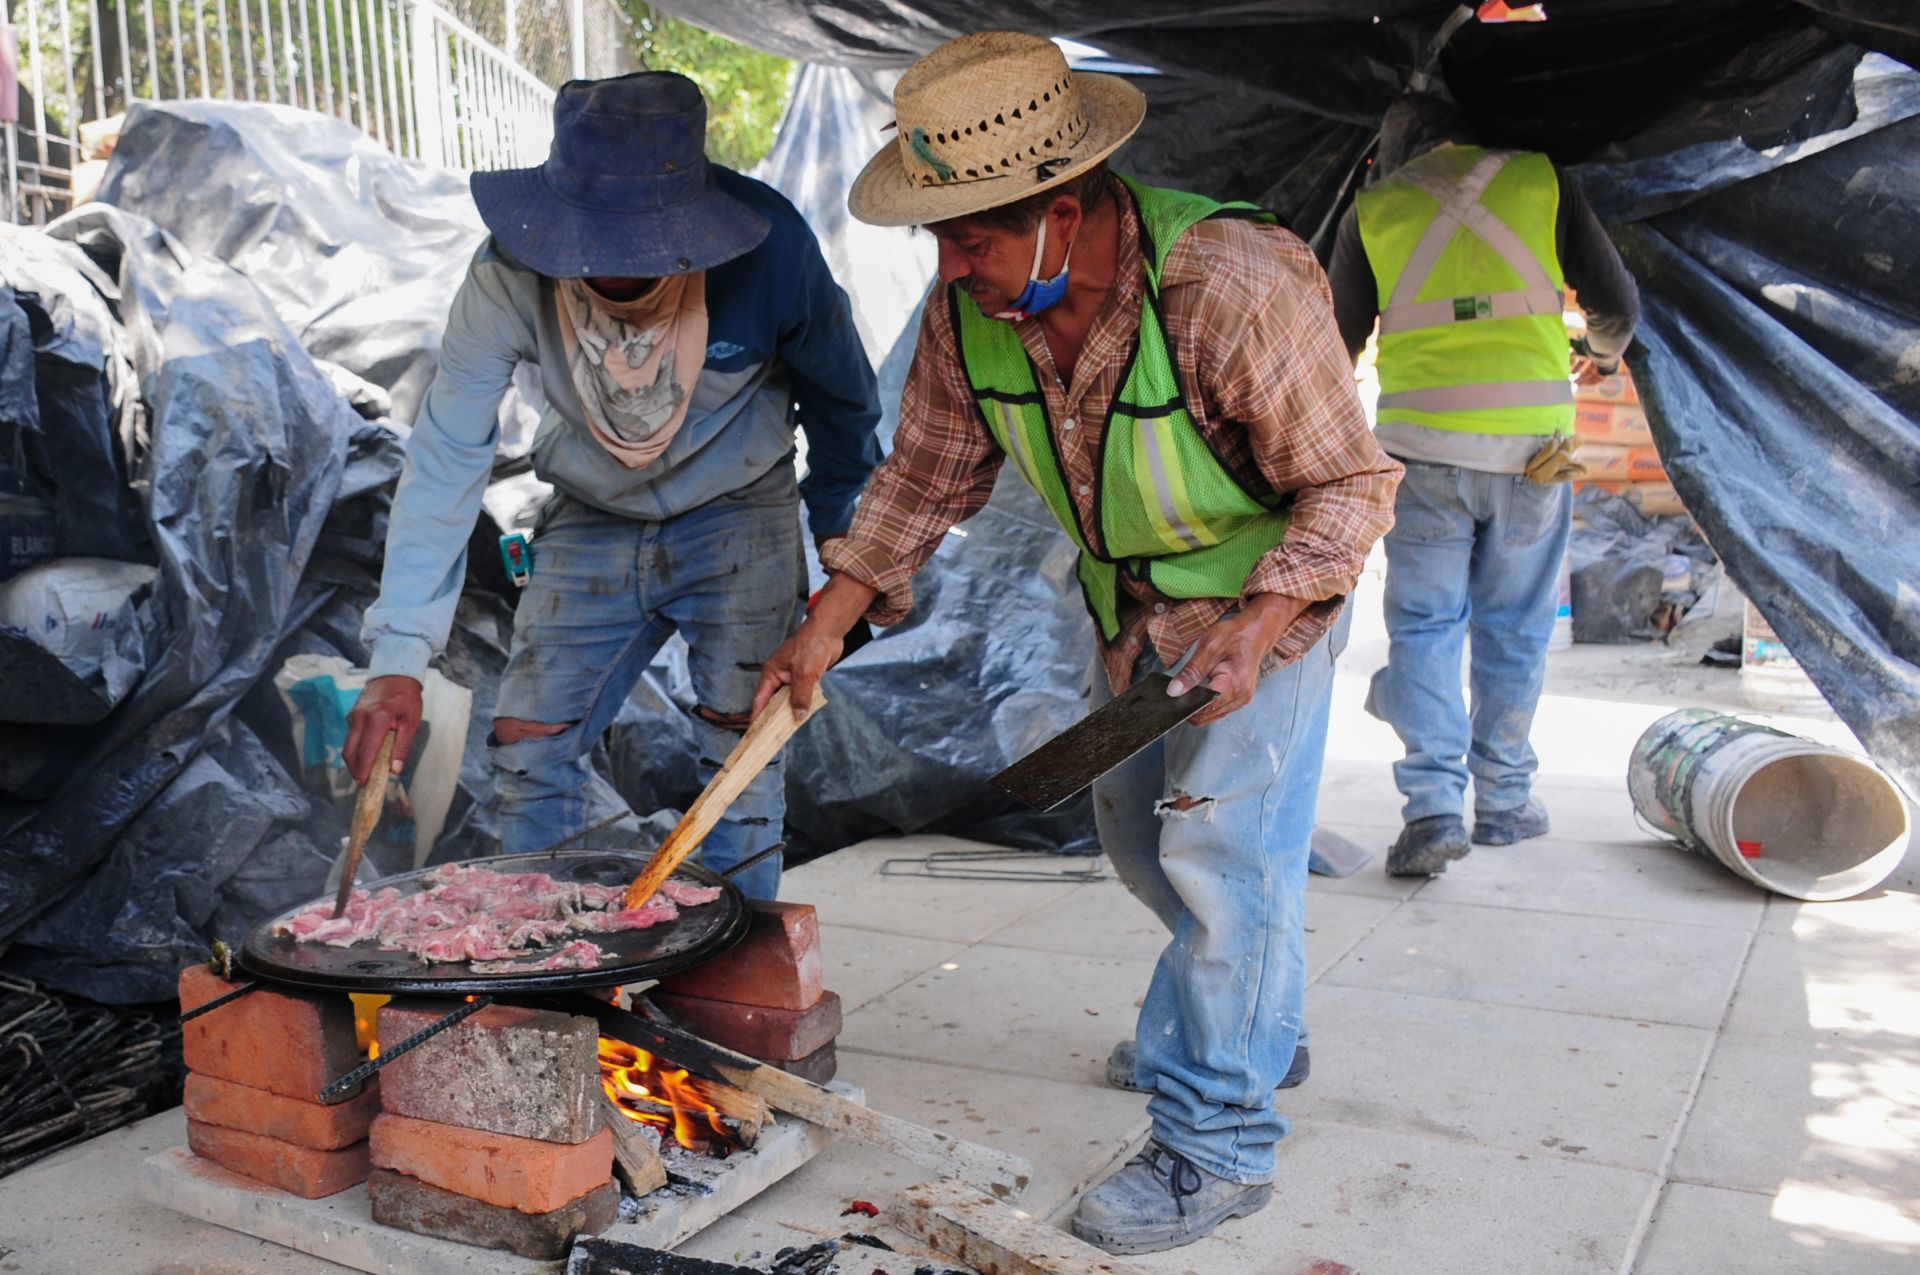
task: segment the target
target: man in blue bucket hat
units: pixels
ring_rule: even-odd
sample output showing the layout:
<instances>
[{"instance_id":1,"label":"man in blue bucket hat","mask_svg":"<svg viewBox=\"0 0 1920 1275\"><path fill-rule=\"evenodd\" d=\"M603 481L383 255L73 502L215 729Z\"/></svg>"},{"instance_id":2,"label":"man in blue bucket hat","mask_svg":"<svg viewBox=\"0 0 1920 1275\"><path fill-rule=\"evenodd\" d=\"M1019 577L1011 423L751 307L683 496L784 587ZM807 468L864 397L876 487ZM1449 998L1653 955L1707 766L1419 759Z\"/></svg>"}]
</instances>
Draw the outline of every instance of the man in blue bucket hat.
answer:
<instances>
[{"instance_id":1,"label":"man in blue bucket hat","mask_svg":"<svg viewBox=\"0 0 1920 1275\"><path fill-rule=\"evenodd\" d=\"M589 754L662 643L676 630L687 638L701 782L709 780L746 725L762 660L798 623L806 591L799 505L817 542L841 535L879 454L876 380L857 337L848 302L798 211L769 186L706 161L705 104L696 85L677 73L647 72L561 87L550 156L540 167L473 174L472 194L489 231L452 305L437 374L414 426L391 517L380 595L363 622L374 676L352 712L346 764L362 783L386 734L395 732L393 768L399 770L421 721L421 677L447 639L465 572L466 549L498 445L497 410L519 363L535 364L548 405L531 449L535 473L556 489L538 524L533 573L521 598L489 740L507 853L542 850L588 826ZM725 870L781 838L784 776L777 760L750 785L702 847L707 866ZM774 859L738 878L748 896L774 897L781 869ZM794 426L808 435L807 478L796 482Z\"/></svg>"}]
</instances>

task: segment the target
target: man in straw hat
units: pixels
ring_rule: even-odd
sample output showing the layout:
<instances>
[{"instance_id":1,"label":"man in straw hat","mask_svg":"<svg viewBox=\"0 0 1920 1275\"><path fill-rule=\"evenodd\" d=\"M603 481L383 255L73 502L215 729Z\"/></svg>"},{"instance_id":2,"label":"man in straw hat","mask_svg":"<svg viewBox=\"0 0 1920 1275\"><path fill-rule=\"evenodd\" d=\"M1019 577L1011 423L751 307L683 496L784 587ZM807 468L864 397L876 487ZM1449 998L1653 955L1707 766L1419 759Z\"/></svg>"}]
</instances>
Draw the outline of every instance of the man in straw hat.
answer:
<instances>
[{"instance_id":1,"label":"man in straw hat","mask_svg":"<svg viewBox=\"0 0 1920 1275\"><path fill-rule=\"evenodd\" d=\"M705 160L705 101L687 77L657 72L565 84L557 95L552 153L541 167L473 174L472 191L488 232L452 305L438 371L413 428L391 518L380 596L363 623L374 676L353 710L346 756L362 783L381 741L394 730L397 771L421 722L421 675L447 637L465 573L466 549L499 441L495 415L519 363L535 364L548 406L531 451L535 472L556 489L537 527L532 576L521 598L490 740L506 852L538 851L588 827L589 754L664 640L677 629L688 640L700 780L708 781L744 729L762 655L792 631L805 591L800 502L817 540L840 535L879 455L877 389L846 302L801 215L772 188ZM783 771L776 762L750 785L702 847L707 866L722 870L778 842L784 815ZM780 877L777 858L741 876L749 896L773 897ZM795 484L795 418L809 438L808 478Z\"/></svg>"},{"instance_id":2,"label":"man in straw hat","mask_svg":"<svg viewBox=\"0 0 1920 1275\"><path fill-rule=\"evenodd\" d=\"M1400 469L1371 438L1336 331L1324 275L1305 246L1256 209L1139 185L1108 173L1103 160L1140 125L1143 95L1117 77L1072 72L1049 40L990 32L949 41L907 71L895 91L898 133L855 183L850 210L868 223L927 226L938 240L941 288L928 303L891 458L877 471L848 533L823 555L832 576L806 624L769 659L755 702L790 682L803 703L857 618L897 622L911 607L911 579L952 525L981 509L1009 456L1080 549L1078 579L1098 632L1096 699L1103 702L1149 672L1172 671L1171 695L1210 686L1219 697L1156 745L1094 787L1101 841L1125 881L1173 932L1143 1001L1136 1034L1109 1062L1118 1083L1149 1092L1154 1135L1140 1154L1079 1202L1074 1231L1111 1252L1147 1252L1187 1243L1266 1203L1286 1122L1272 1096L1295 1063L1304 988L1303 896L1342 605L1373 542L1387 529Z\"/></svg>"}]
</instances>

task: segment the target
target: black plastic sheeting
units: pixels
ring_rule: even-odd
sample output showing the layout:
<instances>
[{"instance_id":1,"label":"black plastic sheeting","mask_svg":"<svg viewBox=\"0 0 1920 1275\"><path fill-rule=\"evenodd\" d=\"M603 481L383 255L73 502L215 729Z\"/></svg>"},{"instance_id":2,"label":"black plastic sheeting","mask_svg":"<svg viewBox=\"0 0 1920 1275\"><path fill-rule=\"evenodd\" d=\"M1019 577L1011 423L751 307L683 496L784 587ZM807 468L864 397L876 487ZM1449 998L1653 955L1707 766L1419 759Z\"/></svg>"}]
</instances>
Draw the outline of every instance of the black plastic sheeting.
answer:
<instances>
[{"instance_id":1,"label":"black plastic sheeting","mask_svg":"<svg viewBox=\"0 0 1920 1275\"><path fill-rule=\"evenodd\" d=\"M132 461L147 536L161 575L147 603L148 665L138 688L97 727L0 726L0 752L33 765L9 767L8 805L0 809L0 941L12 941L8 967L64 990L114 1001L165 998L191 930L210 924L233 890L249 888L242 866L281 885L304 874L296 895L317 882L327 863L307 832L282 834L270 869L255 850L275 832L307 824L307 799L235 710L269 666L276 645L319 601L302 580L335 503L392 478L396 459L306 357L265 296L229 267L190 255L145 221L115 209L94 207L64 220L58 232L73 270L104 274L95 285L119 314L108 334L130 362L151 427ZM46 428L86 424L62 420L46 399L38 404ZM104 503L124 484L97 489ZM303 853L319 871L300 872Z\"/></svg>"},{"instance_id":2,"label":"black plastic sheeting","mask_svg":"<svg viewBox=\"0 0 1920 1275\"><path fill-rule=\"evenodd\" d=\"M1879 130L1617 233L1625 256L1641 282L1644 311L1637 376L1670 478L1732 574L1868 750L1912 792L1920 792L1920 453L1920 306L1910 282L1920 275L1920 117Z\"/></svg>"}]
</instances>

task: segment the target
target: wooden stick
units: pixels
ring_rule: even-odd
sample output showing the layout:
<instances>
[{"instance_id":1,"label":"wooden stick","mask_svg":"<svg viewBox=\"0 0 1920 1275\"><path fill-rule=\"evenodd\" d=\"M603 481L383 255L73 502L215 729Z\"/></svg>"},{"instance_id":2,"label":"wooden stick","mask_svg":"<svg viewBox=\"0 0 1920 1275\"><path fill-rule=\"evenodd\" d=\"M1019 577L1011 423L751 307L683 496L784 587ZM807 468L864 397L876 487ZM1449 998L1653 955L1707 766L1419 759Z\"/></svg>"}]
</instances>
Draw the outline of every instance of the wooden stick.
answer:
<instances>
[{"instance_id":1,"label":"wooden stick","mask_svg":"<svg viewBox=\"0 0 1920 1275\"><path fill-rule=\"evenodd\" d=\"M664 1024L655 1024L593 998L578 996L568 1002L572 1011L595 1017L605 1034L652 1051L697 1075L723 1082L765 1098L770 1106L822 1127L971 1183L1002 1199L1011 1199L1025 1189L1031 1179L1032 1165L1023 1159L862 1106L813 1083Z\"/></svg>"},{"instance_id":2,"label":"wooden stick","mask_svg":"<svg viewBox=\"0 0 1920 1275\"><path fill-rule=\"evenodd\" d=\"M977 1269L1008 1275L1144 1275L1143 1268L1109 1255L1064 1231L1056 1229L962 1183L936 1179L906 1189L895 1199L892 1220L904 1231L920 1239L942 1255Z\"/></svg>"},{"instance_id":3,"label":"wooden stick","mask_svg":"<svg viewBox=\"0 0 1920 1275\"><path fill-rule=\"evenodd\" d=\"M704 791L700 794L630 886L622 903L630 909L647 903L676 868L703 841L738 796L752 782L799 728L790 707L790 688L783 686L770 698ZM816 685L809 718L825 704L825 697Z\"/></svg>"},{"instance_id":4,"label":"wooden stick","mask_svg":"<svg viewBox=\"0 0 1920 1275\"><path fill-rule=\"evenodd\" d=\"M352 890L355 873L364 848L378 822L383 811L397 731L390 730L380 745L366 784L362 786L358 795L352 820L349 843L332 916L337 918L343 915Z\"/></svg>"},{"instance_id":5,"label":"wooden stick","mask_svg":"<svg viewBox=\"0 0 1920 1275\"><path fill-rule=\"evenodd\" d=\"M613 1133L615 1158L629 1188L636 1197L643 1197L667 1184L667 1176L659 1152L634 1120L625 1115L603 1090L600 1095L602 1119Z\"/></svg>"}]
</instances>

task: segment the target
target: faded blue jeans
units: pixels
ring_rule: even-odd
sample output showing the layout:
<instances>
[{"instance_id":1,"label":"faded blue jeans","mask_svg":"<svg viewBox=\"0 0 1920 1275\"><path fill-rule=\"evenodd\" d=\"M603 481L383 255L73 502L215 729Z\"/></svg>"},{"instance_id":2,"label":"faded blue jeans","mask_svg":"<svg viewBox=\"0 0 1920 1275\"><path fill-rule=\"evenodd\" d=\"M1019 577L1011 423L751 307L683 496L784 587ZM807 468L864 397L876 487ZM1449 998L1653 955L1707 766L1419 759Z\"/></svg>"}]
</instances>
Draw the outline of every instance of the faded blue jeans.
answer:
<instances>
[{"instance_id":1,"label":"faded blue jeans","mask_svg":"<svg viewBox=\"0 0 1920 1275\"><path fill-rule=\"evenodd\" d=\"M698 707L692 715L699 781L708 782L741 737L764 659L792 632L803 609L804 558L793 468L782 464L747 487L664 522L638 522L566 499L536 534L533 575L518 604L510 659L499 692L495 716L569 725L559 735L490 746L495 781L502 800L502 839L507 853L536 852L586 828L590 753L666 638L677 629L688 642L690 676ZM720 871L781 840L784 814L784 760L778 757L743 791L698 853L708 868ZM748 897L775 898L781 869L777 856L735 880Z\"/></svg>"},{"instance_id":2,"label":"faded blue jeans","mask_svg":"<svg viewBox=\"0 0 1920 1275\"><path fill-rule=\"evenodd\" d=\"M1511 810L1526 804L1538 762L1528 737L1543 683L1557 600L1557 577L1570 534L1571 486L1546 486L1515 476L1410 461L1396 501L1396 522L1387 536L1384 611L1390 642L1388 663L1373 679L1366 707L1396 729L1406 756L1393 767L1406 821L1446 814L1462 816L1469 773L1475 782L1474 809L1480 814ZM1469 635L1471 708L1463 699L1460 673Z\"/></svg>"},{"instance_id":3,"label":"faded blue jeans","mask_svg":"<svg viewBox=\"0 0 1920 1275\"><path fill-rule=\"evenodd\" d=\"M1095 815L1101 843L1123 882L1168 925L1173 938L1158 960L1136 1025L1137 1078L1148 1091L1154 1137L1214 1174L1248 1184L1273 1180L1277 1144L1290 1130L1273 1097L1301 1038L1305 983L1304 914L1307 865L1324 754L1335 658L1344 644L1349 619L1344 611L1332 631L1295 664L1262 676L1252 703L1205 727L1181 726L1094 784ZM1103 666L1095 661L1093 707L1111 699ZM1157 671L1161 664L1149 652L1137 673Z\"/></svg>"}]
</instances>

